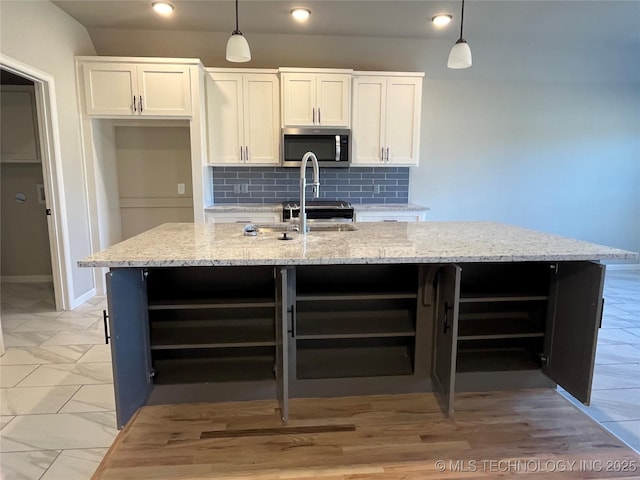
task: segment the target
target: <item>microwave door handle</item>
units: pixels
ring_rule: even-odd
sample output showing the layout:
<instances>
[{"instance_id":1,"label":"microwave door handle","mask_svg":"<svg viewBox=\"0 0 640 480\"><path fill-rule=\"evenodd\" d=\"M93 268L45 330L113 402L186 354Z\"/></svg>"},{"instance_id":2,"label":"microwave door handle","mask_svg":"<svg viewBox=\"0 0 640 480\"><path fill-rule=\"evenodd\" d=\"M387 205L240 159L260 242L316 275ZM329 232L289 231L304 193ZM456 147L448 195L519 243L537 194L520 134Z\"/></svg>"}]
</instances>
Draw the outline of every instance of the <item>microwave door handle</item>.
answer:
<instances>
[{"instance_id":1,"label":"microwave door handle","mask_svg":"<svg viewBox=\"0 0 640 480\"><path fill-rule=\"evenodd\" d=\"M338 135L335 136L336 148L336 152L335 161L338 162L340 161L341 155L341 149L340 136Z\"/></svg>"}]
</instances>

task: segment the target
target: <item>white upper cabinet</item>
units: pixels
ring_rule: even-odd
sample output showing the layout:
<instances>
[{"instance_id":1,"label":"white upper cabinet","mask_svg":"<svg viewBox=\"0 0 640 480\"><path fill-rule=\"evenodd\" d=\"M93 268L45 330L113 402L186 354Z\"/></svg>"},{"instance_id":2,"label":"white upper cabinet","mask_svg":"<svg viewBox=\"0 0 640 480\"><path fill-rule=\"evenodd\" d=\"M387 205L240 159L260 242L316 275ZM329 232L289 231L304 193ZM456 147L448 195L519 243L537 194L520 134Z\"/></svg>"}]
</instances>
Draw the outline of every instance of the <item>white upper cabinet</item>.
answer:
<instances>
[{"instance_id":1,"label":"white upper cabinet","mask_svg":"<svg viewBox=\"0 0 640 480\"><path fill-rule=\"evenodd\" d=\"M33 86L23 86L3 85L0 94L1 98L0 105L1 110L0 119L1 130L0 134L1 142L0 162L34 163L40 162L40 156L34 88Z\"/></svg>"},{"instance_id":2,"label":"white upper cabinet","mask_svg":"<svg viewBox=\"0 0 640 480\"><path fill-rule=\"evenodd\" d=\"M255 70L251 73L226 72L219 70L209 70L206 87L207 103L207 123L209 146L209 163L223 165L234 164L238 165L253 164L278 165L280 161L279 154L279 83L277 74L273 70L266 74Z\"/></svg>"},{"instance_id":3,"label":"white upper cabinet","mask_svg":"<svg viewBox=\"0 0 640 480\"><path fill-rule=\"evenodd\" d=\"M118 117L144 116L165 117L188 117L192 114L190 65L149 63L144 64L94 61L82 64L83 70L86 111L88 115Z\"/></svg>"},{"instance_id":4,"label":"white upper cabinet","mask_svg":"<svg viewBox=\"0 0 640 480\"><path fill-rule=\"evenodd\" d=\"M418 166L419 155L422 85L423 74L400 74L390 75L376 74L372 75L359 72L353 76L353 136L352 143L353 153L352 164L357 165L388 166Z\"/></svg>"},{"instance_id":5,"label":"white upper cabinet","mask_svg":"<svg viewBox=\"0 0 640 480\"><path fill-rule=\"evenodd\" d=\"M331 127L350 127L350 111L351 73L347 70L336 71L326 70L317 71L281 68L282 94L283 126L289 127L304 126Z\"/></svg>"}]
</instances>

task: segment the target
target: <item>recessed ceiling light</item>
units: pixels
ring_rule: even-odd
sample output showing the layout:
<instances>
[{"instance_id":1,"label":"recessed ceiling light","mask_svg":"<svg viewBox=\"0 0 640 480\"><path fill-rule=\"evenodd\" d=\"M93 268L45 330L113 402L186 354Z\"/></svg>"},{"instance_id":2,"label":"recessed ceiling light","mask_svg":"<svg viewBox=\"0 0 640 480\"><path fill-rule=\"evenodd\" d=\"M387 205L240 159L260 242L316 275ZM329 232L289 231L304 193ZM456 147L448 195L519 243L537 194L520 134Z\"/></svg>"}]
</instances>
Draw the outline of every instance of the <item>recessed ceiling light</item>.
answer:
<instances>
[{"instance_id":1,"label":"recessed ceiling light","mask_svg":"<svg viewBox=\"0 0 640 480\"><path fill-rule=\"evenodd\" d=\"M311 13L309 9L303 8L296 8L291 10L291 15L298 21L306 21L309 17Z\"/></svg>"},{"instance_id":2,"label":"recessed ceiling light","mask_svg":"<svg viewBox=\"0 0 640 480\"><path fill-rule=\"evenodd\" d=\"M432 17L432 23L437 27L442 27L450 23L452 19L452 15L448 14L439 14Z\"/></svg>"},{"instance_id":3,"label":"recessed ceiling light","mask_svg":"<svg viewBox=\"0 0 640 480\"><path fill-rule=\"evenodd\" d=\"M162 1L157 1L152 3L152 6L155 11L159 14L164 15L170 15L176 7L171 3Z\"/></svg>"}]
</instances>

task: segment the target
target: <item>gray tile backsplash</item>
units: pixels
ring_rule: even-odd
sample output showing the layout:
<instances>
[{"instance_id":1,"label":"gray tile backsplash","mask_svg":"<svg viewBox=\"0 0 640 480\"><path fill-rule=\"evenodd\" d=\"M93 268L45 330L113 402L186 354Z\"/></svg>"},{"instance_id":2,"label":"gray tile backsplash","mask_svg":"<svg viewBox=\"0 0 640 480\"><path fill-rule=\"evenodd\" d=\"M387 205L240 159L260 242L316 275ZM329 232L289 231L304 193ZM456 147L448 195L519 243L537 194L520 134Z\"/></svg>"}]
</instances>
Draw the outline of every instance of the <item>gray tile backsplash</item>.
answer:
<instances>
[{"instance_id":1,"label":"gray tile backsplash","mask_svg":"<svg viewBox=\"0 0 640 480\"><path fill-rule=\"evenodd\" d=\"M320 168L320 198L328 200L347 200L354 204L367 203L408 203L409 175L409 167L352 167L348 168ZM213 180L214 204L243 203L276 203L286 200L294 200L299 198L299 183L300 171L296 168L268 167L213 167ZM312 170L308 169L308 183L312 178ZM306 196L310 199L310 187Z\"/></svg>"}]
</instances>

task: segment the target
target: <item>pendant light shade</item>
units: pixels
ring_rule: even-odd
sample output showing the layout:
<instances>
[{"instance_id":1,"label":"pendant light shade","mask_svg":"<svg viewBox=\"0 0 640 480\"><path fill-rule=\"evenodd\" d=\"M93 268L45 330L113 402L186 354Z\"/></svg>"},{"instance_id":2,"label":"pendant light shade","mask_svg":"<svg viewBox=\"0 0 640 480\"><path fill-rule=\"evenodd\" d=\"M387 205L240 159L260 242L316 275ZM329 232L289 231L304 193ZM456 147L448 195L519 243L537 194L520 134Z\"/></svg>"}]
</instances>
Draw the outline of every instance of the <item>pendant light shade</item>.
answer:
<instances>
[{"instance_id":1,"label":"pendant light shade","mask_svg":"<svg viewBox=\"0 0 640 480\"><path fill-rule=\"evenodd\" d=\"M235 1L236 10L236 27L228 41L226 49L226 60L232 62L239 63L251 61L251 54L248 42L239 29L238 24L238 0Z\"/></svg>"},{"instance_id":2,"label":"pendant light shade","mask_svg":"<svg viewBox=\"0 0 640 480\"><path fill-rule=\"evenodd\" d=\"M472 56L470 48L463 36L464 8L464 0L462 0L461 26L460 33L460 37L452 48L448 58L447 67L453 69L460 69L472 67Z\"/></svg>"}]
</instances>

